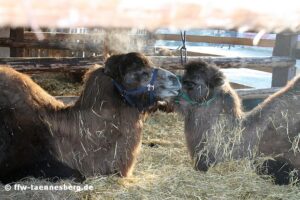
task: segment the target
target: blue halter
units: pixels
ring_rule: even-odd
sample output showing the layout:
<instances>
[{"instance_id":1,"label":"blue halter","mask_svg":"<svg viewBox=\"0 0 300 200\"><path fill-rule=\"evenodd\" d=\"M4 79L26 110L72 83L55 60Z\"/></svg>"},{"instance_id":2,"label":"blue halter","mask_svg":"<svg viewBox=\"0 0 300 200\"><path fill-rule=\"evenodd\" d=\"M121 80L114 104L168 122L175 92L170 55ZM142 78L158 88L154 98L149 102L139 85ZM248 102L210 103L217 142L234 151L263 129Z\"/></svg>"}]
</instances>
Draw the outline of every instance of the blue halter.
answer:
<instances>
[{"instance_id":1,"label":"blue halter","mask_svg":"<svg viewBox=\"0 0 300 200\"><path fill-rule=\"evenodd\" d=\"M157 77L158 70L156 67L152 72L152 76L150 82L146 85L148 86L142 86L135 89L126 90L122 85L113 80L113 83L121 95L124 99L130 106L138 108L138 110L142 111L143 110L148 107L154 104L155 102L155 91L154 82L156 81ZM140 94L145 94L143 93L148 93L149 95L149 100L148 104L144 105L140 103L136 97L136 96Z\"/></svg>"}]
</instances>

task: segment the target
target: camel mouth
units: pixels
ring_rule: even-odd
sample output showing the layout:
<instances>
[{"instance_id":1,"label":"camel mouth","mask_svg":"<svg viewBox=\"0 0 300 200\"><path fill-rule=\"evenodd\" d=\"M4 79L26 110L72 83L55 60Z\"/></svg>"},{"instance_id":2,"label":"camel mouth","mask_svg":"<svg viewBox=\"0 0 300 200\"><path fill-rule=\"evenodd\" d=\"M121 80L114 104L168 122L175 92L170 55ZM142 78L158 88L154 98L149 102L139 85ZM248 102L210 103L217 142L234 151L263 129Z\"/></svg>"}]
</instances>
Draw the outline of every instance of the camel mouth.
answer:
<instances>
[{"instance_id":1,"label":"camel mouth","mask_svg":"<svg viewBox=\"0 0 300 200\"><path fill-rule=\"evenodd\" d=\"M178 90L176 91L172 90L168 91L172 94L174 94L174 96L178 96L179 92Z\"/></svg>"},{"instance_id":2,"label":"camel mouth","mask_svg":"<svg viewBox=\"0 0 300 200\"><path fill-rule=\"evenodd\" d=\"M171 72L161 68L158 68L158 76L159 78L157 82L155 83L157 84L155 88L156 88L155 93L157 97L161 99L177 96L182 87L180 82L176 75Z\"/></svg>"},{"instance_id":3,"label":"camel mouth","mask_svg":"<svg viewBox=\"0 0 300 200\"><path fill-rule=\"evenodd\" d=\"M164 89L163 93L162 91L161 94L158 96L162 99L171 97L175 97L179 95L180 90L177 88L167 88L169 89Z\"/></svg>"},{"instance_id":4,"label":"camel mouth","mask_svg":"<svg viewBox=\"0 0 300 200\"><path fill-rule=\"evenodd\" d=\"M172 86L170 87L165 87L165 90L173 91L180 92L181 90L181 86Z\"/></svg>"}]
</instances>

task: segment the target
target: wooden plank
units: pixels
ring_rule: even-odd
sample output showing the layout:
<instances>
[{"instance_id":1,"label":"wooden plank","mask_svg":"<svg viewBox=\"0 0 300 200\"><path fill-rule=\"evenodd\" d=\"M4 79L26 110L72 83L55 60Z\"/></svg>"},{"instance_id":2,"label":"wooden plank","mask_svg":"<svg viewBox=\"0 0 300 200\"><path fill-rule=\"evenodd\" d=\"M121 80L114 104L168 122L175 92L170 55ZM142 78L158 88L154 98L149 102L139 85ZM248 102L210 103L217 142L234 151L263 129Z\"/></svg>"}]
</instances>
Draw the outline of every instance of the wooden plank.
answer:
<instances>
[{"instance_id":1,"label":"wooden plank","mask_svg":"<svg viewBox=\"0 0 300 200\"><path fill-rule=\"evenodd\" d=\"M24 35L24 39L27 40L35 41L38 40L37 36L38 34L42 35L44 39L42 40L59 40L61 41L73 39L71 40L86 40L99 38L99 34L89 34L71 33L73 34L67 33L62 33L44 32L25 32Z\"/></svg>"},{"instance_id":2,"label":"wooden plank","mask_svg":"<svg viewBox=\"0 0 300 200\"><path fill-rule=\"evenodd\" d=\"M43 70L47 71L60 70L58 69L65 70L69 69L72 70L84 70L88 69L91 65L96 64L102 64L104 59L105 58L101 56L85 58L0 58L0 64L6 64L10 65L14 68L21 71L26 71ZM204 61L217 66L221 68L247 68L259 70L262 69L266 70L267 69L271 70L275 68L289 68L295 65L295 60L290 58L284 57L256 57L252 58L226 57L208 57L188 56L187 59L189 61ZM156 66L171 70L183 70L184 68L181 64L179 56L147 56L153 63Z\"/></svg>"},{"instance_id":3,"label":"wooden plank","mask_svg":"<svg viewBox=\"0 0 300 200\"><path fill-rule=\"evenodd\" d=\"M37 41L37 36L35 35L39 34L43 35L45 41L46 40L59 40L61 41L73 39L71 40L98 40L99 42L99 34L89 34L71 33L73 34L67 33L61 33L41 32L25 32L24 35L24 39L27 40ZM186 38L188 42L198 42L213 43L228 44L239 45L254 46L253 43L253 39L249 38L244 38L222 37L206 36L194 35L187 35ZM181 41L180 35L178 34L155 34L154 37L158 40L170 40ZM274 47L275 43L275 40L261 39L257 46L266 47Z\"/></svg>"},{"instance_id":4,"label":"wooden plank","mask_svg":"<svg viewBox=\"0 0 300 200\"><path fill-rule=\"evenodd\" d=\"M244 38L224 37L205 36L193 35L187 35L186 37L186 41L189 42L199 42L206 43L225 44L240 45L251 46L255 46L254 44L253 43L253 39L249 38ZM181 36L177 34L157 34L155 39L162 40L170 40L181 41ZM274 47L276 41L267 39L261 39L257 45L256 46L264 47Z\"/></svg>"},{"instance_id":5,"label":"wooden plank","mask_svg":"<svg viewBox=\"0 0 300 200\"><path fill-rule=\"evenodd\" d=\"M99 43L103 42L104 38L101 37L107 34L103 33L105 32L93 33L86 34L80 33L71 33L51 32L30 32L26 31L28 32L24 32L24 40L33 41L37 41L38 39L37 35L41 35L43 37L43 41L66 41L66 40L74 42L81 41L79 42L87 41L91 41Z\"/></svg>"},{"instance_id":6,"label":"wooden plank","mask_svg":"<svg viewBox=\"0 0 300 200\"><path fill-rule=\"evenodd\" d=\"M253 88L246 85L241 84L232 82L230 82L230 86L235 89L246 89Z\"/></svg>"},{"instance_id":7,"label":"wooden plank","mask_svg":"<svg viewBox=\"0 0 300 200\"><path fill-rule=\"evenodd\" d=\"M247 58L234 57L192 57L190 56L186 58L188 62L193 61L204 61L217 66L221 68L246 68L259 70L263 69L264 71L269 70L280 67L283 68L290 68L291 66L295 66L296 60L291 58L283 57L245 57ZM168 69L179 70L185 68L181 64L179 56L149 56L150 60L156 65Z\"/></svg>"},{"instance_id":8,"label":"wooden plank","mask_svg":"<svg viewBox=\"0 0 300 200\"><path fill-rule=\"evenodd\" d=\"M164 48L156 48L156 51L159 52L155 55L164 56L180 56L180 50L174 49L175 50L167 49L166 52ZM218 55L201 52L198 52L190 51L187 49L187 56L218 56Z\"/></svg>"},{"instance_id":9,"label":"wooden plank","mask_svg":"<svg viewBox=\"0 0 300 200\"><path fill-rule=\"evenodd\" d=\"M271 87L273 88L263 89L238 89L236 90L239 96L243 99L260 99L265 98L278 91L282 88L278 87Z\"/></svg>"},{"instance_id":10,"label":"wooden plank","mask_svg":"<svg viewBox=\"0 0 300 200\"><path fill-rule=\"evenodd\" d=\"M96 64L103 64L103 57L99 56L98 57L84 58L1 58L0 60L0 64L5 65L9 65L13 68L19 71L25 72L42 71L47 71L51 72L51 71L55 72L60 71L84 71L88 69L92 66Z\"/></svg>"},{"instance_id":11,"label":"wooden plank","mask_svg":"<svg viewBox=\"0 0 300 200\"><path fill-rule=\"evenodd\" d=\"M14 48L34 48L55 49L65 50L84 51L88 51L101 52L102 50L102 46L98 44L94 43L84 42L79 42L59 41L33 41L27 40L19 41L15 41L11 39L0 38L0 46L4 46Z\"/></svg>"},{"instance_id":12,"label":"wooden plank","mask_svg":"<svg viewBox=\"0 0 300 200\"><path fill-rule=\"evenodd\" d=\"M292 33L283 33L281 34L277 34L276 37L276 41L275 46L273 50L273 56L281 56L292 57L293 55L294 49L298 48L297 47L298 34ZM296 69L294 65L287 68L280 67L273 70L272 83L272 87L281 87L283 86L296 75Z\"/></svg>"}]
</instances>

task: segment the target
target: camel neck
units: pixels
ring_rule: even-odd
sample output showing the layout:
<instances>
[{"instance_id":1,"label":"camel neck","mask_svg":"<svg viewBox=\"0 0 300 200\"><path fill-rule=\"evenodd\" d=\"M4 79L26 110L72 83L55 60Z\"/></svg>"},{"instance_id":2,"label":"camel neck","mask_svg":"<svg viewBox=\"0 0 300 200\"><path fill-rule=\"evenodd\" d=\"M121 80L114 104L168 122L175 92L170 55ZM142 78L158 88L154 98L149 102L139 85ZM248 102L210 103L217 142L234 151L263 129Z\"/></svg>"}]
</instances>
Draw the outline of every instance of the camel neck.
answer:
<instances>
[{"instance_id":1,"label":"camel neck","mask_svg":"<svg viewBox=\"0 0 300 200\"><path fill-rule=\"evenodd\" d=\"M199 114L204 116L204 115L208 114L217 118L220 114L225 115L229 117L234 121L242 119L244 115L244 113L242 110L240 99L234 90L228 86L219 90L215 90L214 92L208 100L202 103L188 103L187 106L188 109L191 114L197 110L196 113L197 112L201 113Z\"/></svg>"},{"instance_id":2,"label":"camel neck","mask_svg":"<svg viewBox=\"0 0 300 200\"><path fill-rule=\"evenodd\" d=\"M129 106L121 100L119 95L113 86L111 79L101 72L96 71L91 74L79 99L73 106L55 113L48 118L47 121L52 132L56 134L54 145L58 150L56 153L59 160L80 171L84 171L87 176L98 174L110 174L124 165L129 165L127 162L123 163L121 157L130 155L131 162L133 154L128 152L135 152L137 147L140 145L142 124L140 118L141 116L137 109Z\"/></svg>"},{"instance_id":3,"label":"camel neck","mask_svg":"<svg viewBox=\"0 0 300 200\"><path fill-rule=\"evenodd\" d=\"M86 81L85 86L79 98L75 104L74 104L73 108L77 110L81 110L100 109L105 108L113 110L121 110L122 108L129 107L122 99L117 91L114 86L111 78L104 73L102 68L99 68L91 73ZM138 109L133 108L134 111Z\"/></svg>"}]
</instances>

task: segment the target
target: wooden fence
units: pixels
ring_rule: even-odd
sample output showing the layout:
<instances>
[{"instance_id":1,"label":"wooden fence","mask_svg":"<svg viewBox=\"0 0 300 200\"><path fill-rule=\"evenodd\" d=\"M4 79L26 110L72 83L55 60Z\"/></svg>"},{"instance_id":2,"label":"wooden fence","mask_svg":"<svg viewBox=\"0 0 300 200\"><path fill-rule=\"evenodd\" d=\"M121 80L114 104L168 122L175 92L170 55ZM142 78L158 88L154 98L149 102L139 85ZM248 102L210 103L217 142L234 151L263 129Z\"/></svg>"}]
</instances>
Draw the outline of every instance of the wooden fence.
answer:
<instances>
[{"instance_id":1,"label":"wooden fence","mask_svg":"<svg viewBox=\"0 0 300 200\"><path fill-rule=\"evenodd\" d=\"M84 71L94 64L102 64L106 52L110 49L105 42L110 32L106 30L99 29L96 31L88 33L70 33L62 32L58 33L48 32L34 33L21 28L10 29L10 36L5 38L0 38L0 47L10 47L10 58L0 58L0 64L7 64L20 71L28 72L37 71ZM273 47L273 57L237 58L188 56L187 60L189 61L201 59L207 62L212 63L222 68L248 68L268 72L272 72L272 88L264 90L253 90L241 91L240 94L246 98L257 97L262 98L277 90L277 87L283 87L295 74L295 58L300 58L298 46L300 46L297 34L277 34L276 40L262 39L258 42L257 46L264 47ZM189 42L199 42L221 44L229 44L253 46L252 39L246 38L217 37L211 36L203 36L187 35L186 40ZM180 63L180 57L176 56L148 56L154 64L170 70L181 70L183 69ZM146 45L151 46L155 40L170 40L181 41L180 35L170 34L159 34L155 35L145 30L140 33L133 36L147 41ZM43 41L38 39L43 37Z\"/></svg>"},{"instance_id":2,"label":"wooden fence","mask_svg":"<svg viewBox=\"0 0 300 200\"><path fill-rule=\"evenodd\" d=\"M10 53L10 57L91 57L105 54L109 49L108 43L110 39L108 35L118 32L118 31L125 36L129 37L130 29L92 29L87 33L70 33L66 31L64 32L30 32L23 28L19 28L15 29L10 29L10 37L4 38L0 36L0 47L8 47L11 49ZM132 40L130 45L134 45L138 40L147 40L152 38L148 31L144 30L137 30L131 37Z\"/></svg>"},{"instance_id":3,"label":"wooden fence","mask_svg":"<svg viewBox=\"0 0 300 200\"><path fill-rule=\"evenodd\" d=\"M129 33L130 29L89 29L89 31L84 33L69 33L73 31L64 30L63 32L48 32L51 30L45 30L45 32L32 32L29 30L22 28L18 28L16 29L10 29L10 37L4 38L0 36L0 47L9 47L12 49L11 53L11 57L89 57L102 54L106 47L105 41L107 41L107 37L113 30L121 31L125 34ZM191 42L217 44L239 45L246 46L269 47L274 49L274 54L280 54L284 53L286 55L278 55L281 56L290 56L294 58L300 58L300 43L297 39L298 35L294 34L285 33L276 35L276 40L263 38L259 40L257 44L253 44L253 38L239 37L196 35L186 35L186 42ZM156 40L175 41L181 41L180 34L154 34L144 30L136 30L132 38L137 39L147 40L146 45L153 46ZM195 52L188 52L192 55L203 55L203 54ZM280 48L285 50L280 53ZM38 39L42 37L42 41Z\"/></svg>"}]
</instances>

